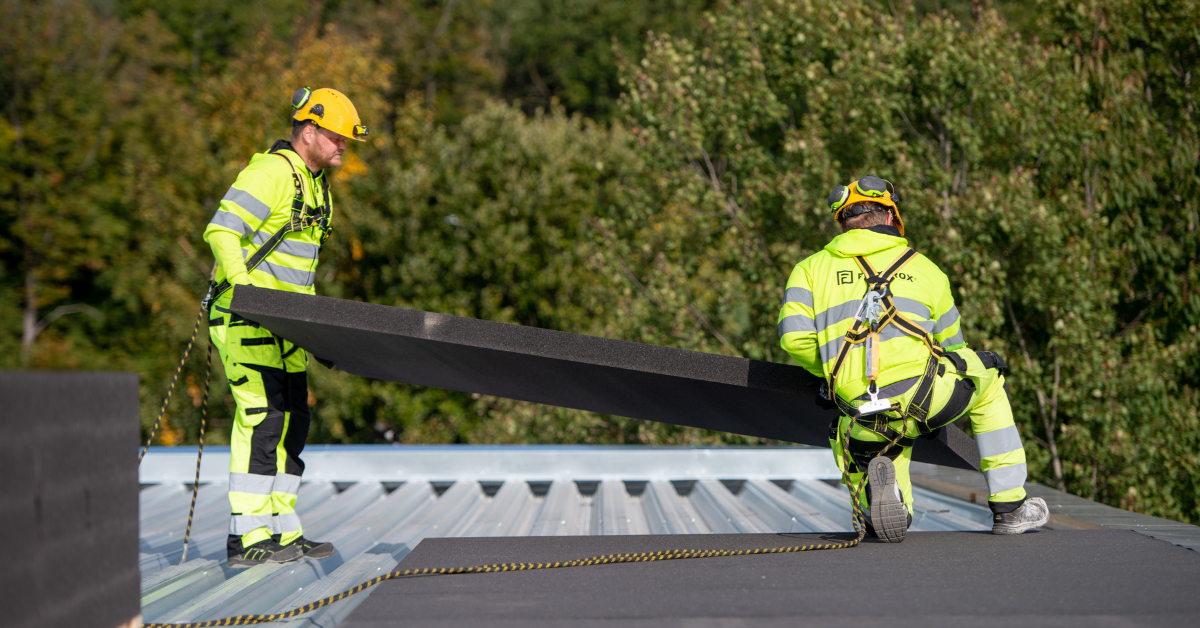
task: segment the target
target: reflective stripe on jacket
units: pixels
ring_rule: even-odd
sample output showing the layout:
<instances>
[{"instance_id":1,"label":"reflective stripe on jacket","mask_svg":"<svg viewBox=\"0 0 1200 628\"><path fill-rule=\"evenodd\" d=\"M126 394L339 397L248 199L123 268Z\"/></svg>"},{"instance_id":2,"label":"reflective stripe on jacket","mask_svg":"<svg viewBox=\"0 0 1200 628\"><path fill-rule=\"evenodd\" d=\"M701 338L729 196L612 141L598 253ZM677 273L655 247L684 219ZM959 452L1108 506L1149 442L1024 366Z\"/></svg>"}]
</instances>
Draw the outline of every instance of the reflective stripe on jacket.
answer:
<instances>
[{"instance_id":1,"label":"reflective stripe on jacket","mask_svg":"<svg viewBox=\"0 0 1200 628\"><path fill-rule=\"evenodd\" d=\"M908 246L903 237L882 233L889 228L855 229L837 236L822 250L799 263L790 275L777 322L781 345L805 370L826 379L867 288L854 256L863 255L875 269L887 268ZM946 275L926 257L918 255L898 273L891 284L895 305L909 319L930 331L941 347L951 350L964 346L959 317ZM902 333L894 326L889 325L880 331L880 373L877 382L880 387L921 375L930 352L921 341ZM853 399L864 393L868 383L865 377L864 348L860 345L851 351L837 381L839 395L844 399Z\"/></svg>"},{"instance_id":2,"label":"reflective stripe on jacket","mask_svg":"<svg viewBox=\"0 0 1200 628\"><path fill-rule=\"evenodd\" d=\"M314 176L300 157L289 148L274 153L256 153L225 195L204 233L205 241L213 233L219 231L234 233L240 238L243 259L248 258L275 233L291 220L294 195L293 169L283 159L290 161L300 176L305 202L313 208L323 204L322 177L328 176L324 171ZM281 243L248 275L255 286L315 295L314 287L318 254L322 239L320 230L314 225L299 231L288 233ZM218 267L214 278L218 284L226 278L225 269Z\"/></svg>"}]
</instances>

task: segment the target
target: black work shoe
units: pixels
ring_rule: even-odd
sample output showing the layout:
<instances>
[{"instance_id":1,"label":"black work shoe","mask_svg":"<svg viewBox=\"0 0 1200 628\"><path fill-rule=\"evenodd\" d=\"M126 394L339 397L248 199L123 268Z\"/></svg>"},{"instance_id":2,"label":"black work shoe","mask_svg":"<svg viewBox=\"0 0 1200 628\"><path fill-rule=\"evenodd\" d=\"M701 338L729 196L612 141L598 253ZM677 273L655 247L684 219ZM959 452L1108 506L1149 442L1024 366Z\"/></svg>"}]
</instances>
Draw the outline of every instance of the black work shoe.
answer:
<instances>
[{"instance_id":1,"label":"black work shoe","mask_svg":"<svg viewBox=\"0 0 1200 628\"><path fill-rule=\"evenodd\" d=\"M895 469L891 460L883 456L877 456L868 463L868 484L870 489L871 525L878 537L885 542L898 543L904 540L908 525L908 510L901 496L896 479Z\"/></svg>"},{"instance_id":2,"label":"black work shoe","mask_svg":"<svg viewBox=\"0 0 1200 628\"><path fill-rule=\"evenodd\" d=\"M263 564L292 562L298 560L304 556L302 550L294 545L285 547L269 539L266 539L243 549L240 553L228 555L228 567L233 568L243 568Z\"/></svg>"},{"instance_id":3,"label":"black work shoe","mask_svg":"<svg viewBox=\"0 0 1200 628\"><path fill-rule=\"evenodd\" d=\"M297 547L302 550L304 557L316 559L322 559L330 556L334 553L335 549L332 543L311 541L302 536L289 545L289 547Z\"/></svg>"},{"instance_id":4,"label":"black work shoe","mask_svg":"<svg viewBox=\"0 0 1200 628\"><path fill-rule=\"evenodd\" d=\"M993 534L1004 535L1015 535L1044 526L1048 521L1049 514L1048 507L1044 500L1038 497L1034 497L1026 499L1020 508L1008 513L997 513L993 515Z\"/></svg>"}]
</instances>

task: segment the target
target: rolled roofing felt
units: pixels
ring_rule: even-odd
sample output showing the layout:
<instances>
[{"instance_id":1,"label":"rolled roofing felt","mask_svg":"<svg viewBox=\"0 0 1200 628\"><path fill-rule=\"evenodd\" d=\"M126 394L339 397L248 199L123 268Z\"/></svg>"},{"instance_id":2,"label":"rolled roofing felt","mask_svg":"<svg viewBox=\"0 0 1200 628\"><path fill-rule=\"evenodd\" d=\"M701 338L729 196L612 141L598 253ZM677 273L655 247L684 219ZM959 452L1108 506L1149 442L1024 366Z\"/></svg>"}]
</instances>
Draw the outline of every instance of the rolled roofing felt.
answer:
<instances>
[{"instance_id":1,"label":"rolled roofing felt","mask_svg":"<svg viewBox=\"0 0 1200 628\"><path fill-rule=\"evenodd\" d=\"M242 286L236 289L230 309L309 351L318 361L358 376L494 396L827 448L829 425L837 412L820 408L813 402L821 380L795 366L367 303ZM978 469L979 455L973 440L952 424L929 439L917 439L912 460L966 469Z\"/></svg>"}]
</instances>

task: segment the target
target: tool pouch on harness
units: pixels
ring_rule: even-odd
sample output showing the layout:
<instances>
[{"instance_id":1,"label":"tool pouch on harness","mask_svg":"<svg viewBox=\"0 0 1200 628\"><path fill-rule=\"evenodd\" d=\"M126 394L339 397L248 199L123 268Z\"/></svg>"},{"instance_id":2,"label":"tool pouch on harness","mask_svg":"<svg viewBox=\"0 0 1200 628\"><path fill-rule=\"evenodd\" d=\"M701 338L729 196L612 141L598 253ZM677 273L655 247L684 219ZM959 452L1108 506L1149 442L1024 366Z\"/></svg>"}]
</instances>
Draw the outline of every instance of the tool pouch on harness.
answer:
<instances>
[{"instance_id":1,"label":"tool pouch on harness","mask_svg":"<svg viewBox=\"0 0 1200 628\"><path fill-rule=\"evenodd\" d=\"M252 255L246 261L247 272L251 272L265 260L279 245L289 233L296 232L315 226L321 233L319 248L330 236L333 229L329 224L331 213L328 180L326 176L322 178L323 205L316 207L311 207L305 202L301 178L294 165L286 156L278 152L283 149L291 149L290 143L279 139L268 152L278 156L288 164L292 171L294 190L290 220L278 230ZM210 281L208 292L202 303L202 307L207 311L216 300L232 287L227 278L218 285L215 281Z\"/></svg>"}]
</instances>

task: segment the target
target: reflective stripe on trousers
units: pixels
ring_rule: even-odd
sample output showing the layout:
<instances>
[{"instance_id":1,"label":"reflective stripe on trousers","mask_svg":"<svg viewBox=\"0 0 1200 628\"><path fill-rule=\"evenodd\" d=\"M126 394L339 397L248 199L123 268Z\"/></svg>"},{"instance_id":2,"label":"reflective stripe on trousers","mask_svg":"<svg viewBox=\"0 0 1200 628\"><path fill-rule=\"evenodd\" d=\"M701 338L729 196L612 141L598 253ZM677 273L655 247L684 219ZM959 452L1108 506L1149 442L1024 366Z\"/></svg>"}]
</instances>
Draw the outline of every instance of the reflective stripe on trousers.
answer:
<instances>
[{"instance_id":1,"label":"reflective stripe on trousers","mask_svg":"<svg viewBox=\"0 0 1200 628\"><path fill-rule=\"evenodd\" d=\"M285 545L303 532L295 507L304 466L300 457L309 428L306 352L285 341L281 351L280 342L267 329L249 325L231 325L233 315L227 311L229 296L219 301L213 312L219 314L224 324L210 326L210 336L221 357L237 407L230 442L231 449L229 497L231 508L230 534L242 537L242 546L249 546L279 533Z\"/></svg>"},{"instance_id":2,"label":"reflective stripe on trousers","mask_svg":"<svg viewBox=\"0 0 1200 628\"><path fill-rule=\"evenodd\" d=\"M972 377L976 384L976 392L965 415L970 420L981 455L981 468L989 487L989 501L998 503L1020 501L1026 497L1024 486L1027 476L1025 453L1013 418L1008 396L1004 389L1004 377L995 369L988 369L979 377ZM889 454L895 465L898 485L911 513L912 498L909 468L912 447L893 447ZM941 409L949 395L948 390L957 376L950 372L937 381L931 416ZM851 439L865 444L882 443L885 439L855 423L851 430ZM850 419L842 417L839 424L838 441L830 441L839 469L842 463L841 445ZM894 399L906 405L916 389L912 388ZM910 423L908 433L911 438L918 434L915 423ZM892 429L900 430L903 426L900 420L890 422ZM850 473L851 482L857 482L862 473ZM867 491L863 491L864 507L869 506ZM914 446L920 447L922 441L918 438Z\"/></svg>"}]
</instances>

